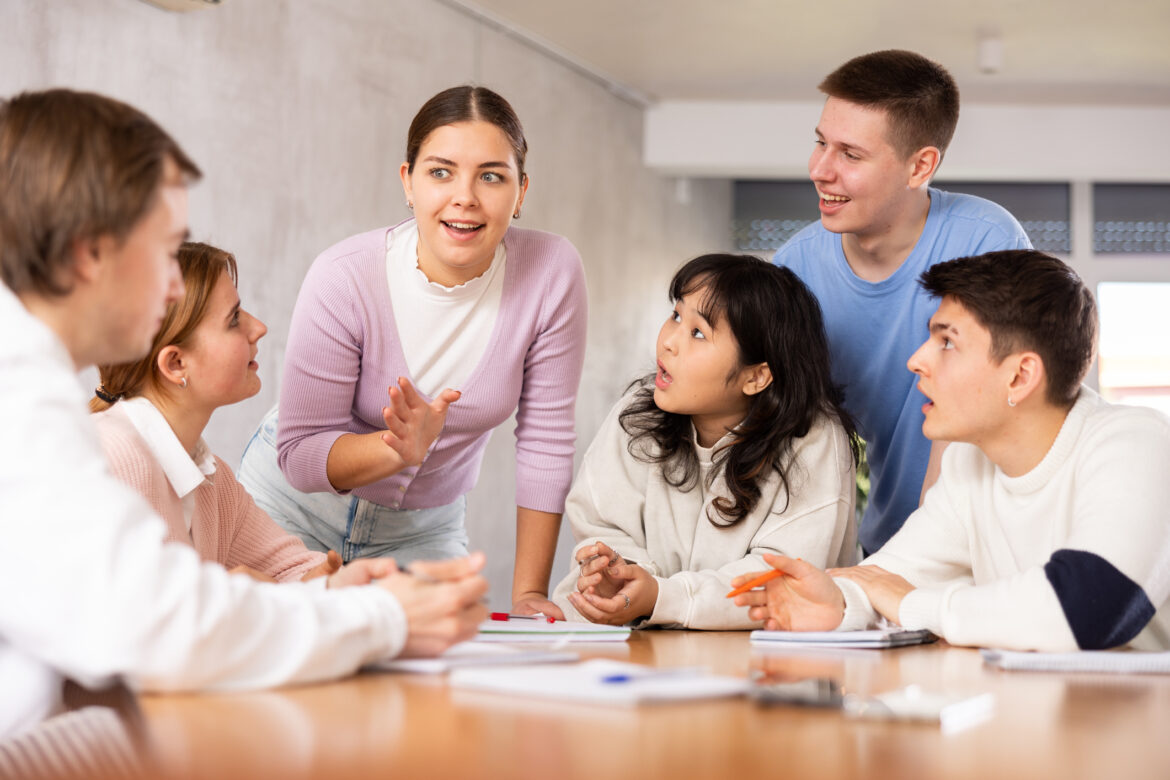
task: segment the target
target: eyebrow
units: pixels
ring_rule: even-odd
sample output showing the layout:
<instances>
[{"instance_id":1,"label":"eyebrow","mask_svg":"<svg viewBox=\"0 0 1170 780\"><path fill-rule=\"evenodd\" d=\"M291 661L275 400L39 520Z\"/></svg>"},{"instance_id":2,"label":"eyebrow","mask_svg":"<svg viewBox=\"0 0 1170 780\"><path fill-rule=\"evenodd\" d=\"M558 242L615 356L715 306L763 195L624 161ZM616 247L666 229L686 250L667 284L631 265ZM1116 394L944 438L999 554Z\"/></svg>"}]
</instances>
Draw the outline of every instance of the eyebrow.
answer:
<instances>
[{"instance_id":1,"label":"eyebrow","mask_svg":"<svg viewBox=\"0 0 1170 780\"><path fill-rule=\"evenodd\" d=\"M864 147L844 142L836 142L836 145L841 147L846 150L866 153L867 151ZM820 141L828 141L818 127L813 130Z\"/></svg>"},{"instance_id":2,"label":"eyebrow","mask_svg":"<svg viewBox=\"0 0 1170 780\"><path fill-rule=\"evenodd\" d=\"M425 157L424 162L429 161L452 167L458 167L458 163L454 161L436 156L433 155ZM492 168L511 168L509 162L493 161L481 163L478 167L479 169Z\"/></svg>"},{"instance_id":3,"label":"eyebrow","mask_svg":"<svg viewBox=\"0 0 1170 780\"><path fill-rule=\"evenodd\" d=\"M930 322L930 333L935 334L944 331L948 331L957 335L958 331L954 326L944 322Z\"/></svg>"}]
</instances>

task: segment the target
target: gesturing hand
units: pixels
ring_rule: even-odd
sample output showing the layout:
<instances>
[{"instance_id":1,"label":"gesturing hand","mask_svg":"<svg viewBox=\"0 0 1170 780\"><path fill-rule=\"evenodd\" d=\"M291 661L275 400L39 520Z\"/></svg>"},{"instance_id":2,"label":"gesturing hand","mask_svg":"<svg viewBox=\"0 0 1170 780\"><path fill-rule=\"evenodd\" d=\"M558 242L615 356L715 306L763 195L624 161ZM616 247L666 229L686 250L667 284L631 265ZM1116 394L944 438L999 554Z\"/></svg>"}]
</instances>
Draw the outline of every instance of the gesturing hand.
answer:
<instances>
[{"instance_id":1,"label":"gesturing hand","mask_svg":"<svg viewBox=\"0 0 1170 780\"><path fill-rule=\"evenodd\" d=\"M460 392L449 388L444 390L431 402L427 403L406 377L398 377L398 387L391 386L388 390L390 405L382 409L387 431L381 434L382 440L397 453L407 467L421 464L430 446L437 438L444 424L449 405L462 397Z\"/></svg>"},{"instance_id":2,"label":"gesturing hand","mask_svg":"<svg viewBox=\"0 0 1170 780\"><path fill-rule=\"evenodd\" d=\"M804 561L777 555L764 554L765 562L786 575L769 581L763 590L752 590L735 597L735 603L740 606L749 606L749 619L764 621L764 628L770 630L813 631L835 629L844 617L844 596L827 573ZM733 587L743 584L762 572L740 575L732 580Z\"/></svg>"}]
</instances>

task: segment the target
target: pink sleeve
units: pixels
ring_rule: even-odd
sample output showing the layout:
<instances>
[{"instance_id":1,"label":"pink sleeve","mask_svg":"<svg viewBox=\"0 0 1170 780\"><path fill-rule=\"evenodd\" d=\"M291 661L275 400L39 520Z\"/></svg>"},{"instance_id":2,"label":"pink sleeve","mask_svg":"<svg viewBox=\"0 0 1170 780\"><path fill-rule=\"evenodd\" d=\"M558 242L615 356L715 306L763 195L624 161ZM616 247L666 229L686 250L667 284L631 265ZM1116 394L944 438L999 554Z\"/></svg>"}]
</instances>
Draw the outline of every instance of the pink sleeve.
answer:
<instances>
[{"instance_id":1,"label":"pink sleeve","mask_svg":"<svg viewBox=\"0 0 1170 780\"><path fill-rule=\"evenodd\" d=\"M360 376L364 338L357 314L356 292L351 281L332 257L321 256L315 261L303 282L292 317L285 359L279 410L278 457L280 467L292 487L304 492L337 492L329 482L326 471L328 454L336 439L350 430L356 383Z\"/></svg>"},{"instance_id":2,"label":"pink sleeve","mask_svg":"<svg viewBox=\"0 0 1170 780\"><path fill-rule=\"evenodd\" d=\"M308 550L301 539L279 527L266 513L255 504L251 496L236 479L230 468L217 456L215 480L221 533L231 533L224 565L228 569L244 565L271 576L279 582L299 581L307 571L325 560L323 553Z\"/></svg>"},{"instance_id":3,"label":"pink sleeve","mask_svg":"<svg viewBox=\"0 0 1170 780\"><path fill-rule=\"evenodd\" d=\"M575 438L575 403L582 371L587 331L587 294L581 259L575 248L565 239L560 239L556 260L540 294L542 302L538 332L525 357L523 387L517 413L516 478L517 506L553 513L562 513L572 479Z\"/></svg>"}]
</instances>

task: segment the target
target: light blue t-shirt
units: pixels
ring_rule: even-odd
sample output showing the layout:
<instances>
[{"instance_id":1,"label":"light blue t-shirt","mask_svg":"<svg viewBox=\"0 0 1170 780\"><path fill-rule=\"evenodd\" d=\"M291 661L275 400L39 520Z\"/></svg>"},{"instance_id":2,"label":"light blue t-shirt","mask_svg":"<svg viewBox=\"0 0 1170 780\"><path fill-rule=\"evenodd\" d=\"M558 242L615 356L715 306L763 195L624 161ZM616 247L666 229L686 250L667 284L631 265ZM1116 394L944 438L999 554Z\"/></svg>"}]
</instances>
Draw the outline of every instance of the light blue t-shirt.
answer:
<instances>
[{"instance_id":1,"label":"light blue t-shirt","mask_svg":"<svg viewBox=\"0 0 1170 780\"><path fill-rule=\"evenodd\" d=\"M872 489L858 535L866 555L878 550L917 507L931 444L922 434L924 396L916 389L917 377L905 367L908 359L928 337L928 322L938 305L918 284L918 275L937 262L991 251L1032 247L1019 223L1005 209L986 199L931 188L929 213L923 232L910 255L890 277L875 284L861 279L849 268L839 234L829 232L818 222L805 228L776 251L773 263L789 267L815 293L823 312L831 355L833 380L845 391L845 407L852 414L866 443Z\"/></svg>"}]
</instances>

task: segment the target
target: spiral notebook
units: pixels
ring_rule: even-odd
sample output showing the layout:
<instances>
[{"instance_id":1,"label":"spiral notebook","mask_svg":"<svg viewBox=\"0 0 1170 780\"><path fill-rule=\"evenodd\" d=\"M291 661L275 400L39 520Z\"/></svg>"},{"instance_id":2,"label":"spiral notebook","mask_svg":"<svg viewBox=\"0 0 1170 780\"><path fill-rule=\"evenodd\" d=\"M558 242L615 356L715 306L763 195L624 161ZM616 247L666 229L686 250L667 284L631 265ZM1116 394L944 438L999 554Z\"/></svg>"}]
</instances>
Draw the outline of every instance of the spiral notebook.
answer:
<instances>
[{"instance_id":1,"label":"spiral notebook","mask_svg":"<svg viewBox=\"0 0 1170 780\"><path fill-rule=\"evenodd\" d=\"M631 631L630 627L558 620L537 616L520 616L496 614L492 619L481 622L476 642L538 642L558 644L569 642L620 642L629 640Z\"/></svg>"},{"instance_id":2,"label":"spiral notebook","mask_svg":"<svg viewBox=\"0 0 1170 780\"><path fill-rule=\"evenodd\" d=\"M909 630L893 627L879 629L855 631L802 632L796 631L772 631L756 630L751 633L751 642L755 647L780 646L789 648L820 647L874 649L881 649L928 643L936 641L938 637L926 629Z\"/></svg>"},{"instance_id":3,"label":"spiral notebook","mask_svg":"<svg viewBox=\"0 0 1170 780\"><path fill-rule=\"evenodd\" d=\"M985 664L1007 670L1141 674L1170 674L1170 652L1148 652L1128 650L1094 651L1082 651L1063 653L1049 653L1014 651L995 649L983 649L981 653Z\"/></svg>"}]
</instances>

